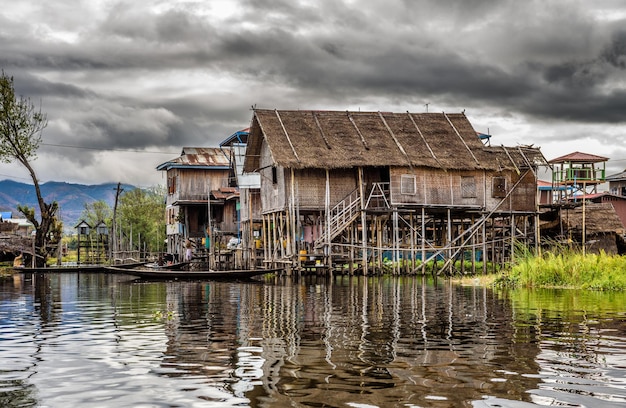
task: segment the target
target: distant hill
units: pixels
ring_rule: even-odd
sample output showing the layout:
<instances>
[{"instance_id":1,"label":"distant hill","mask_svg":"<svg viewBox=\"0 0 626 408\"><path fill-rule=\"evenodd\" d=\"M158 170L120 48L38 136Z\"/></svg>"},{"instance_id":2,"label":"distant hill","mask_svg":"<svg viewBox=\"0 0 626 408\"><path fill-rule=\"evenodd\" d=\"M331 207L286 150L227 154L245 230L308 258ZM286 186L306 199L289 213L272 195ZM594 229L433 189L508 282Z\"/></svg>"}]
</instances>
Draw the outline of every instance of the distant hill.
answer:
<instances>
[{"instance_id":1,"label":"distant hill","mask_svg":"<svg viewBox=\"0 0 626 408\"><path fill-rule=\"evenodd\" d=\"M60 210L60 215L66 230L73 229L78 222L86 204L101 200L114 207L117 183L109 183L97 185L86 185L61 182L48 182L40 185L43 197L46 203L58 201ZM1 180L0 185L0 212L11 211L14 218L23 218L23 215L17 211L18 204L34 207L38 215L39 211L34 185L16 182L11 180ZM133 185L122 184L121 188L126 192L136 189Z\"/></svg>"}]
</instances>

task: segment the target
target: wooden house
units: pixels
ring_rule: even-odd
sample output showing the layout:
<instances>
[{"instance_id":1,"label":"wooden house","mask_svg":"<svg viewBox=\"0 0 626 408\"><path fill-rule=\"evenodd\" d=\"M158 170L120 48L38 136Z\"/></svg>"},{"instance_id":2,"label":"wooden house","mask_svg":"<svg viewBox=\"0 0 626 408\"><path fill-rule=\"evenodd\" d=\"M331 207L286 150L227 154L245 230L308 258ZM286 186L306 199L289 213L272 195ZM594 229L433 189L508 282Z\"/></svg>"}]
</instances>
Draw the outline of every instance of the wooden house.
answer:
<instances>
[{"instance_id":1,"label":"wooden house","mask_svg":"<svg viewBox=\"0 0 626 408\"><path fill-rule=\"evenodd\" d=\"M261 173L260 194L263 224L261 242L265 262L274 266L284 265L296 269L346 267L351 273L358 269L367 274L369 269L381 270L391 263L394 273L425 271L425 260L440 259L445 261L443 269L450 273L455 260L468 257L473 261L487 256L489 261L503 262L509 257L515 241L535 242L537 220L537 167L547 164L539 149L525 146L507 147L486 146L464 114L270 110L254 109L243 171ZM244 237L251 249L252 237Z\"/></svg>"},{"instance_id":2,"label":"wooden house","mask_svg":"<svg viewBox=\"0 0 626 408\"><path fill-rule=\"evenodd\" d=\"M606 180L609 184L609 190L611 194L622 196L626 197L626 170L622 171L624 172L610 175L606 177Z\"/></svg>"},{"instance_id":3,"label":"wooden house","mask_svg":"<svg viewBox=\"0 0 626 408\"><path fill-rule=\"evenodd\" d=\"M234 236L238 234L237 210L239 193L237 188L230 184L231 169L228 157L221 148L184 147L180 156L157 166L157 170L167 172L166 220L167 230L167 251L182 260L185 252L185 245L188 240L194 243L195 252L207 250L212 242L216 243L224 237Z\"/></svg>"}]
</instances>

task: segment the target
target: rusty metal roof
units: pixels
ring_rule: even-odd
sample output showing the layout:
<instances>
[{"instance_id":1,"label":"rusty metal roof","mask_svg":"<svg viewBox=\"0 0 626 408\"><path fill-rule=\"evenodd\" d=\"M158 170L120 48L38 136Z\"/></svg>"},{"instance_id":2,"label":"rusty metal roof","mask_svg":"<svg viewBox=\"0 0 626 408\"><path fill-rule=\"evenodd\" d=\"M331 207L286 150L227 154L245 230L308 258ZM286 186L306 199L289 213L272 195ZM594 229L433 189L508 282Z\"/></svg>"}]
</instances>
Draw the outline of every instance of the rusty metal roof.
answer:
<instances>
[{"instance_id":1,"label":"rusty metal roof","mask_svg":"<svg viewBox=\"0 0 626 408\"><path fill-rule=\"evenodd\" d=\"M157 170L168 170L172 168L190 168L188 167L207 169L226 169L230 167L229 159L220 148L198 147L183 147L182 151L180 156L174 159L168 161L157 166Z\"/></svg>"}]
</instances>

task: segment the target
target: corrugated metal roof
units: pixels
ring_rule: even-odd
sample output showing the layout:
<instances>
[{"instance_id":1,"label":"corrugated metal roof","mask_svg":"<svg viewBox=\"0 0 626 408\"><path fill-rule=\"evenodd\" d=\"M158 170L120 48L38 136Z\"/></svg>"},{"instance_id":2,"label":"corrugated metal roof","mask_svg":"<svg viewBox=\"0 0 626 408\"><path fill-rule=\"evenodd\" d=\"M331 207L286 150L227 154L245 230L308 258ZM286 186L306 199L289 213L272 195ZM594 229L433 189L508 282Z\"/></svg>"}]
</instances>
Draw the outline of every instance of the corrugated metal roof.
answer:
<instances>
[{"instance_id":1,"label":"corrugated metal roof","mask_svg":"<svg viewBox=\"0 0 626 408\"><path fill-rule=\"evenodd\" d=\"M157 166L157 170L167 170L171 168L189 167L222 169L230 167L229 159L220 148L198 147L183 147L182 151L180 156Z\"/></svg>"},{"instance_id":2,"label":"corrugated metal roof","mask_svg":"<svg viewBox=\"0 0 626 408\"><path fill-rule=\"evenodd\" d=\"M610 175L606 177L606 181L622 181L626 179L626 170L624 171L616 174Z\"/></svg>"},{"instance_id":3,"label":"corrugated metal roof","mask_svg":"<svg viewBox=\"0 0 626 408\"><path fill-rule=\"evenodd\" d=\"M550 160L549 163L563 163L570 162L585 163L589 163L604 162L609 160L608 158L591 154L576 151L572 153Z\"/></svg>"}]
</instances>

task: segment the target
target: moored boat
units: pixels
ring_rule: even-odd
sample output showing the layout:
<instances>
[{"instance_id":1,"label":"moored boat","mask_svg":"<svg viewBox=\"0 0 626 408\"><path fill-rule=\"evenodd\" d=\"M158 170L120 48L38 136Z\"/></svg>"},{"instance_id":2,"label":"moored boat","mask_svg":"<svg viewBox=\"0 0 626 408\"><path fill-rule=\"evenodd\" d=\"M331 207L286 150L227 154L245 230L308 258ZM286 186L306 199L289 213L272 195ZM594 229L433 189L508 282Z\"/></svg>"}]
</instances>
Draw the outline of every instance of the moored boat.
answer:
<instances>
[{"instance_id":1,"label":"moored boat","mask_svg":"<svg viewBox=\"0 0 626 408\"><path fill-rule=\"evenodd\" d=\"M101 264L74 264L70 265L57 265L38 267L14 266L13 269L15 272L30 273L46 273L69 272L105 272L108 266ZM145 262L136 262L132 263L120 264L114 266L117 268L126 270L139 267L145 264Z\"/></svg>"},{"instance_id":2,"label":"moored boat","mask_svg":"<svg viewBox=\"0 0 626 408\"><path fill-rule=\"evenodd\" d=\"M111 272L122 273L138 277L142 279L153 280L187 280L210 279L246 279L278 271L278 269L230 270L183 270L161 269L137 268L127 269L112 267L105 268Z\"/></svg>"}]
</instances>

